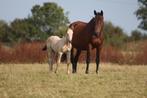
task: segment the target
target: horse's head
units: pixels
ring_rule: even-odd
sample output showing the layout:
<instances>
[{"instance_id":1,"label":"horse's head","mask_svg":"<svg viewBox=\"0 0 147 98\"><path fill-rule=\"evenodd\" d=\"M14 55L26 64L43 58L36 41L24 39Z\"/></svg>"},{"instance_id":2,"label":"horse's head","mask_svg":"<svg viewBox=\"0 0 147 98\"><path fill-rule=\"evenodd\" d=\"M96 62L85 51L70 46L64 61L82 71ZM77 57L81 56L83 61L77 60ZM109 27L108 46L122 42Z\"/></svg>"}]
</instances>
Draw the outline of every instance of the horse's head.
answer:
<instances>
[{"instance_id":1,"label":"horse's head","mask_svg":"<svg viewBox=\"0 0 147 98\"><path fill-rule=\"evenodd\" d=\"M72 41L73 34L73 30L70 28L68 28L66 36L67 41L70 42Z\"/></svg>"},{"instance_id":2,"label":"horse's head","mask_svg":"<svg viewBox=\"0 0 147 98\"><path fill-rule=\"evenodd\" d=\"M94 9L94 16L95 14L94 21L94 35L99 36L100 36L101 32L102 32L104 25L103 11L101 9L101 12L96 12Z\"/></svg>"}]
</instances>

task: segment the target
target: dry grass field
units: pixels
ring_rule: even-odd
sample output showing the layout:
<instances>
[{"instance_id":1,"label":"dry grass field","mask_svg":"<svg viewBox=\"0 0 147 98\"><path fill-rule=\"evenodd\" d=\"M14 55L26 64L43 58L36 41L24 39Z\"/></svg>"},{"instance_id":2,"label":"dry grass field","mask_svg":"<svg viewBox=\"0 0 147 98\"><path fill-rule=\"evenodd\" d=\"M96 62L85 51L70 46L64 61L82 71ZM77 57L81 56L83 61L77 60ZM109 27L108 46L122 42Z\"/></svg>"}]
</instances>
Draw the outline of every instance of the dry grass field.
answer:
<instances>
[{"instance_id":1,"label":"dry grass field","mask_svg":"<svg viewBox=\"0 0 147 98\"><path fill-rule=\"evenodd\" d=\"M57 74L53 73L49 73L47 64L1 64L0 67L0 98L147 98L147 66L135 66L121 65L123 66L112 64L101 64L100 66L99 75L95 74L95 64L91 64L90 67L90 72L91 73L87 74L84 73L85 69L85 65L83 64L79 64L78 69L78 73L76 74L71 74L67 75L66 72L66 65L62 63L59 67L59 70Z\"/></svg>"}]
</instances>

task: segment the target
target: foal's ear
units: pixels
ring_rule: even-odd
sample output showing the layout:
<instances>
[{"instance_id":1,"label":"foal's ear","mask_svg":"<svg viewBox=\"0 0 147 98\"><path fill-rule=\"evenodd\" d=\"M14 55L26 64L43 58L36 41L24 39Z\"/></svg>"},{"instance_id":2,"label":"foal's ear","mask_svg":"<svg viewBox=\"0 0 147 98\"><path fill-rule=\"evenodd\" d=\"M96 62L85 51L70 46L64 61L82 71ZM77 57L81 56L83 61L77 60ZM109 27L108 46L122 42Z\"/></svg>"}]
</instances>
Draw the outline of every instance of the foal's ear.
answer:
<instances>
[{"instance_id":1,"label":"foal's ear","mask_svg":"<svg viewBox=\"0 0 147 98\"><path fill-rule=\"evenodd\" d=\"M95 9L94 11L94 15L97 15L97 13Z\"/></svg>"},{"instance_id":2,"label":"foal's ear","mask_svg":"<svg viewBox=\"0 0 147 98\"><path fill-rule=\"evenodd\" d=\"M101 14L103 17L103 10L101 10Z\"/></svg>"}]
</instances>

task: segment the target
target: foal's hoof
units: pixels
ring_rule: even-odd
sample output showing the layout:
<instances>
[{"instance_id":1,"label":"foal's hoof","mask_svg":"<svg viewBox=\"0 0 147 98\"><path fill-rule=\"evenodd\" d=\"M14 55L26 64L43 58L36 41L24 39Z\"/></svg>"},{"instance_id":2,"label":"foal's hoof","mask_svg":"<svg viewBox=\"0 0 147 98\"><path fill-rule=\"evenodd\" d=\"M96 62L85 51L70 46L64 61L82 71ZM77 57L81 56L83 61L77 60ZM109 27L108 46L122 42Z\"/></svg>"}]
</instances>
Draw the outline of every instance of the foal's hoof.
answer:
<instances>
[{"instance_id":1,"label":"foal's hoof","mask_svg":"<svg viewBox=\"0 0 147 98\"><path fill-rule=\"evenodd\" d=\"M70 71L68 71L67 74L70 74Z\"/></svg>"}]
</instances>

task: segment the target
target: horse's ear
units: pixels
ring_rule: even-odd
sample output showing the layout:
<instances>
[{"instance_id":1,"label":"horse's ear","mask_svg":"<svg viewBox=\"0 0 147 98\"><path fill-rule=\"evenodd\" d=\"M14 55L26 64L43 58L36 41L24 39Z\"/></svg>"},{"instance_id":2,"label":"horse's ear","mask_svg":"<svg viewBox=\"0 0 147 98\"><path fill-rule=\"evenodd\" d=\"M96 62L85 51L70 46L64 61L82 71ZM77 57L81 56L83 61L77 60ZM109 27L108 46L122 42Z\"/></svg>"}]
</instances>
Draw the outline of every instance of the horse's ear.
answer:
<instances>
[{"instance_id":1,"label":"horse's ear","mask_svg":"<svg viewBox=\"0 0 147 98\"><path fill-rule=\"evenodd\" d=\"M101 14L103 17L103 10L101 10Z\"/></svg>"},{"instance_id":2,"label":"horse's ear","mask_svg":"<svg viewBox=\"0 0 147 98\"><path fill-rule=\"evenodd\" d=\"M94 11L94 15L97 15L97 13L95 9Z\"/></svg>"}]
</instances>

